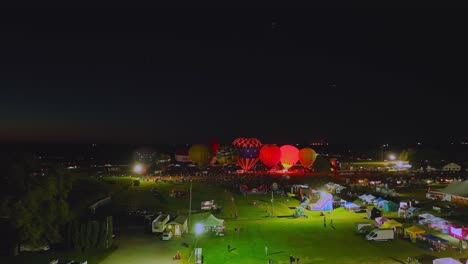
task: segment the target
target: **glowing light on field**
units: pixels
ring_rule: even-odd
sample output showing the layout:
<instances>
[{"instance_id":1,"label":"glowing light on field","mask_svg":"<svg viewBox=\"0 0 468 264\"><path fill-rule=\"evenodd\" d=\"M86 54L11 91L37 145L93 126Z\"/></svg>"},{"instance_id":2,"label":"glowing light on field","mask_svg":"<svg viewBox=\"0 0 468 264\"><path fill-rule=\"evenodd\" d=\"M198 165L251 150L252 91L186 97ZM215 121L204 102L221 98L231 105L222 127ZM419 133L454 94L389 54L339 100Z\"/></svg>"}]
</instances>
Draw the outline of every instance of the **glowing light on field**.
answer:
<instances>
[{"instance_id":1,"label":"glowing light on field","mask_svg":"<svg viewBox=\"0 0 468 264\"><path fill-rule=\"evenodd\" d=\"M133 172L139 173L143 172L143 169L142 165L138 164L136 165L135 165L133 170L135 171Z\"/></svg>"},{"instance_id":2,"label":"glowing light on field","mask_svg":"<svg viewBox=\"0 0 468 264\"><path fill-rule=\"evenodd\" d=\"M203 231L203 225L201 224L196 224L195 229L195 233L197 234L201 234Z\"/></svg>"}]
</instances>

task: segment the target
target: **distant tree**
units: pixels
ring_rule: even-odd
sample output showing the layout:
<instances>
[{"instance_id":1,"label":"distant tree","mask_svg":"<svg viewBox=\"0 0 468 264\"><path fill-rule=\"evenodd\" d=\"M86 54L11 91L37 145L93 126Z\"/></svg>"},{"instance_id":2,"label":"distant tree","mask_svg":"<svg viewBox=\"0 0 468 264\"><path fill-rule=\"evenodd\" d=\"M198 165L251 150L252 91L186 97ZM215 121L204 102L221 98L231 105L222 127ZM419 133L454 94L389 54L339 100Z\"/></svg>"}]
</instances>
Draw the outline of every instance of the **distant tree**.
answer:
<instances>
[{"instance_id":1,"label":"distant tree","mask_svg":"<svg viewBox=\"0 0 468 264\"><path fill-rule=\"evenodd\" d=\"M71 188L71 179L60 167L55 164L42 164L36 159L17 159L8 164L5 169L6 182L1 195L2 201L0 215L8 217L12 225L18 230L20 243L24 242L28 242L32 244L53 243L62 241L61 230L70 218L70 211L68 207L67 200L68 194Z\"/></svg>"},{"instance_id":2,"label":"distant tree","mask_svg":"<svg viewBox=\"0 0 468 264\"><path fill-rule=\"evenodd\" d=\"M313 169L316 171L321 172L326 171L330 171L330 164L328 160L322 156L318 155L313 165Z\"/></svg>"},{"instance_id":3,"label":"distant tree","mask_svg":"<svg viewBox=\"0 0 468 264\"><path fill-rule=\"evenodd\" d=\"M79 233L80 231L79 239L81 248L83 251L87 249L89 247L88 243L87 234L87 224L85 223L81 223Z\"/></svg>"},{"instance_id":4,"label":"distant tree","mask_svg":"<svg viewBox=\"0 0 468 264\"><path fill-rule=\"evenodd\" d=\"M105 249L107 244L107 219L99 221L99 232L97 246L100 249Z\"/></svg>"},{"instance_id":5,"label":"distant tree","mask_svg":"<svg viewBox=\"0 0 468 264\"><path fill-rule=\"evenodd\" d=\"M439 168L441 165L441 153L438 151L434 149L430 148L411 148L407 150L409 163L411 164L414 169L418 169L420 168L427 169L428 165L435 168Z\"/></svg>"},{"instance_id":6,"label":"distant tree","mask_svg":"<svg viewBox=\"0 0 468 264\"><path fill-rule=\"evenodd\" d=\"M99 223L96 221L92 221L91 224L90 230L90 234L89 241L90 247L94 248L97 247L99 231Z\"/></svg>"},{"instance_id":7,"label":"distant tree","mask_svg":"<svg viewBox=\"0 0 468 264\"><path fill-rule=\"evenodd\" d=\"M76 249L81 249L80 236L80 225L77 221L73 221L72 224L72 234L73 248Z\"/></svg>"},{"instance_id":8,"label":"distant tree","mask_svg":"<svg viewBox=\"0 0 468 264\"><path fill-rule=\"evenodd\" d=\"M113 240L113 220L112 216L108 216L107 219L107 229L108 227L107 234L107 243L106 248L110 248L112 246Z\"/></svg>"}]
</instances>

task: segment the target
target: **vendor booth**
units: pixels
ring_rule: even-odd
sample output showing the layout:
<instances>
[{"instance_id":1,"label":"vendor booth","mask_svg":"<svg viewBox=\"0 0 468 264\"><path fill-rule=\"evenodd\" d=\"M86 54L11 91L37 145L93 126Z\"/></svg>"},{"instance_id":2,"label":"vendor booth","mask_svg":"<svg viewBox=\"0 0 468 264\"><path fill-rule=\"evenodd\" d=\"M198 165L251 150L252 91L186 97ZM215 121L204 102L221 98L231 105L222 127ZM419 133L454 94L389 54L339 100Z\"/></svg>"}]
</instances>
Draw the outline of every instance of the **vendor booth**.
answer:
<instances>
[{"instance_id":1,"label":"vendor booth","mask_svg":"<svg viewBox=\"0 0 468 264\"><path fill-rule=\"evenodd\" d=\"M426 231L416 226L411 226L413 227L406 228L404 231L405 237L409 237L414 244L416 242L416 238L421 235L426 233Z\"/></svg>"},{"instance_id":2,"label":"vendor booth","mask_svg":"<svg viewBox=\"0 0 468 264\"><path fill-rule=\"evenodd\" d=\"M389 219L384 217L378 217L376 218L375 219L375 226L378 227L385 223L385 222L389 221Z\"/></svg>"},{"instance_id":3,"label":"vendor booth","mask_svg":"<svg viewBox=\"0 0 468 264\"><path fill-rule=\"evenodd\" d=\"M349 211L356 211L360 209L360 206L354 203L350 202L346 202L344 205L345 209Z\"/></svg>"},{"instance_id":4,"label":"vendor booth","mask_svg":"<svg viewBox=\"0 0 468 264\"><path fill-rule=\"evenodd\" d=\"M451 226L449 230L450 235L458 239L464 240L468 240L468 229L467 227L463 227L459 228L457 227Z\"/></svg>"},{"instance_id":5,"label":"vendor booth","mask_svg":"<svg viewBox=\"0 0 468 264\"><path fill-rule=\"evenodd\" d=\"M200 223L197 223L202 225L204 230L212 231L216 231L218 233L223 233L224 231L224 221L225 220L216 218L214 215L210 214L208 217L198 222Z\"/></svg>"},{"instance_id":6,"label":"vendor booth","mask_svg":"<svg viewBox=\"0 0 468 264\"><path fill-rule=\"evenodd\" d=\"M382 207L384 212L394 212L398 211L398 205L395 203L391 201L389 201L387 200L383 202L383 207Z\"/></svg>"},{"instance_id":7,"label":"vendor booth","mask_svg":"<svg viewBox=\"0 0 468 264\"><path fill-rule=\"evenodd\" d=\"M403 225L397 221L392 219L390 220L385 222L381 225L378 227L381 229L393 229L396 233L400 234L402 233L402 229Z\"/></svg>"}]
</instances>

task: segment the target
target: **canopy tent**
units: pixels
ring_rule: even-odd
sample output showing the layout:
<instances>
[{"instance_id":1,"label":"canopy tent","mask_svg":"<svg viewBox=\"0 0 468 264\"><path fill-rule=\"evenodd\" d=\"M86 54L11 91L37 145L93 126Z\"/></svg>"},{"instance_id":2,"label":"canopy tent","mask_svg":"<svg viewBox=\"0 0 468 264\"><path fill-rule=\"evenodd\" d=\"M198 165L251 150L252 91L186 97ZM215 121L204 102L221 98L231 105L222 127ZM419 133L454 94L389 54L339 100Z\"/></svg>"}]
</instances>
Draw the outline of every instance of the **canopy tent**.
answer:
<instances>
[{"instance_id":1,"label":"canopy tent","mask_svg":"<svg viewBox=\"0 0 468 264\"><path fill-rule=\"evenodd\" d=\"M420 235L426 233L426 231L416 226L411 226L413 227L406 228L404 231L405 236L408 236L414 241L418 235Z\"/></svg>"},{"instance_id":2,"label":"canopy tent","mask_svg":"<svg viewBox=\"0 0 468 264\"><path fill-rule=\"evenodd\" d=\"M378 202L384 201L385 200L381 197L379 197L375 200Z\"/></svg>"},{"instance_id":3,"label":"canopy tent","mask_svg":"<svg viewBox=\"0 0 468 264\"><path fill-rule=\"evenodd\" d=\"M450 227L454 226L453 225L452 223L442 218L434 216L430 214L423 214L419 216L420 220L419 219L419 224L423 225L427 225L428 227L440 229L443 233L448 234L450 231Z\"/></svg>"},{"instance_id":4,"label":"canopy tent","mask_svg":"<svg viewBox=\"0 0 468 264\"><path fill-rule=\"evenodd\" d=\"M378 217L376 218L375 219L375 226L379 227L380 226L386 222L390 220L389 219L384 217Z\"/></svg>"},{"instance_id":5,"label":"canopy tent","mask_svg":"<svg viewBox=\"0 0 468 264\"><path fill-rule=\"evenodd\" d=\"M394 212L398 211L398 205L395 203L391 201L384 201L383 204L383 211L386 212Z\"/></svg>"},{"instance_id":6,"label":"canopy tent","mask_svg":"<svg viewBox=\"0 0 468 264\"><path fill-rule=\"evenodd\" d=\"M224 221L223 219L219 219L214 216L215 215L210 214L208 217L200 221L199 224L203 225L205 227L217 227L222 226L224 225Z\"/></svg>"},{"instance_id":7,"label":"canopy tent","mask_svg":"<svg viewBox=\"0 0 468 264\"><path fill-rule=\"evenodd\" d=\"M407 218L411 218L417 210L419 210L418 208L414 207L403 207L405 208L400 207L398 210L398 216L400 217Z\"/></svg>"},{"instance_id":8,"label":"canopy tent","mask_svg":"<svg viewBox=\"0 0 468 264\"><path fill-rule=\"evenodd\" d=\"M435 259L433 260L433 264L464 264L462 263L461 262L449 257L445 258L441 258Z\"/></svg>"},{"instance_id":9,"label":"canopy tent","mask_svg":"<svg viewBox=\"0 0 468 264\"><path fill-rule=\"evenodd\" d=\"M381 225L378 227L382 229L394 228L399 227L400 229L403 225L397 221L392 219L390 220L385 222Z\"/></svg>"},{"instance_id":10,"label":"canopy tent","mask_svg":"<svg viewBox=\"0 0 468 264\"><path fill-rule=\"evenodd\" d=\"M374 196L370 194L368 195L363 195L359 196L360 199L368 204L371 204L373 199L375 199L375 196Z\"/></svg>"},{"instance_id":11,"label":"canopy tent","mask_svg":"<svg viewBox=\"0 0 468 264\"><path fill-rule=\"evenodd\" d=\"M360 208L360 206L354 203L350 202L346 202L344 206L346 210L356 210Z\"/></svg>"},{"instance_id":12,"label":"canopy tent","mask_svg":"<svg viewBox=\"0 0 468 264\"><path fill-rule=\"evenodd\" d=\"M450 235L456 238L464 240L468 240L468 228L465 227L459 228L452 226L449 230Z\"/></svg>"}]
</instances>

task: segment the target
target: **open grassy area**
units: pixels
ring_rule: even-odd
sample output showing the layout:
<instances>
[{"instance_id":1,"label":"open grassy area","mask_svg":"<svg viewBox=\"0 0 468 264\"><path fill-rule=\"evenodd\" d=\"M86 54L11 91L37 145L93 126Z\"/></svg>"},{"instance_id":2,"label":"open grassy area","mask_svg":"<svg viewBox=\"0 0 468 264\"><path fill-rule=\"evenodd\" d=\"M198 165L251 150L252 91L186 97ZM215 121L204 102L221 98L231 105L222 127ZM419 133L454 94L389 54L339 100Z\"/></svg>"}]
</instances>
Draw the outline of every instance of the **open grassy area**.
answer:
<instances>
[{"instance_id":1,"label":"open grassy area","mask_svg":"<svg viewBox=\"0 0 468 264\"><path fill-rule=\"evenodd\" d=\"M325 213L326 225L324 228L324 219L319 212L306 211L308 218L293 218L294 207L300 204L297 199L275 196L272 209L271 193L266 195L242 195L237 192L230 192L221 187L203 183L193 182L192 217L192 231L196 223L209 214L200 210L200 202L204 200L215 200L224 210L215 216L225 220L226 232L224 237L218 237L211 233L204 233L197 236L193 233L181 238L163 242L155 234L145 234L143 226L130 226L115 218L115 250L102 252L55 252L25 254L14 259L14 263L45 263L56 257L80 260L88 259L88 263L118 264L122 263L178 263L183 264L194 263L190 257L195 247L202 247L205 264L218 263L266 263L271 258L275 264L289 263L289 255L300 258L300 263L405 263L407 257L423 257L427 264L434 257L452 256L458 258L468 257L468 253L458 254L453 248L443 252L431 252L403 239L398 238L390 242L368 242L362 236L355 233L355 222L374 222L366 219L364 213L349 212L341 208ZM141 181L139 186L128 186L113 192L111 205L114 212L124 212L130 210L144 210L168 212L172 214L188 214L189 199L168 196L173 189L189 192L190 183L177 184L148 181ZM123 179L110 177L103 179L107 182L114 181L121 187L131 179ZM403 194L408 198L421 198L422 189L413 196L410 192ZM174 262L171 257L179 250L182 254L182 259ZM441 235L431 229L430 232L447 239L448 235ZM159 195L153 195L151 189L158 189ZM383 214L392 218L396 217L396 213ZM304 179L310 184L314 184L314 179ZM188 243L190 247L183 247L182 242ZM268 246L268 255L265 254L265 246ZM329 224L332 219L335 229ZM268 217L272 211L275 217ZM226 250L229 244L232 250ZM452 237L451 242L457 244Z\"/></svg>"},{"instance_id":2,"label":"open grassy area","mask_svg":"<svg viewBox=\"0 0 468 264\"><path fill-rule=\"evenodd\" d=\"M181 263L193 263L193 259L188 259L195 245L203 249L205 263L267 263L268 259L272 259L276 263L289 263L290 254L300 258L300 263L402 263L408 256L415 257L425 257L427 261L433 256L443 256L468 257L468 254L460 255L453 250L437 253L430 252L406 240L398 238L390 242L368 242L355 233L355 223L364 221L373 222L364 218L366 214L349 212L341 208L325 214L327 227L323 227L324 217L319 216L319 212L307 212L309 218L292 218L293 208L299 204L297 200L284 197L274 197L273 218L267 217L271 211L271 195L256 195L244 196L237 193L226 192L221 188L198 183L193 183L192 225L207 215L206 213L199 213L200 201L213 199L224 208L223 212L215 216L226 220L227 233L224 237L217 237L212 233L205 233L198 236L191 234L179 240L169 241L164 241L163 250L167 256L167 245L171 245L171 253L180 250L183 256ZM125 208L132 204L137 208L152 208L164 211L178 211L186 214L188 207L188 200L166 196L173 189L189 190L189 183L183 184L177 184L142 182L140 186L133 186L113 198L115 206ZM155 245L146 249L138 246L134 249L140 263L151 263L161 246ZM153 197L150 192L150 188L156 188L161 192L163 199ZM119 259L112 256L119 253L119 248L109 256L113 263L119 263ZM190 243L190 248L185 248L180 245L182 241ZM133 252L130 245L126 244L126 250ZM330 222L333 218L335 229L331 228ZM268 256L265 255L265 246L268 246ZM231 252L227 250L227 245L231 245ZM239 228L241 232L234 232L235 228ZM163 259L171 263L168 256ZM257 201L256 205L252 205L252 201ZM397 216L393 213L387 216ZM237 211L238 217L234 218Z\"/></svg>"}]
</instances>

